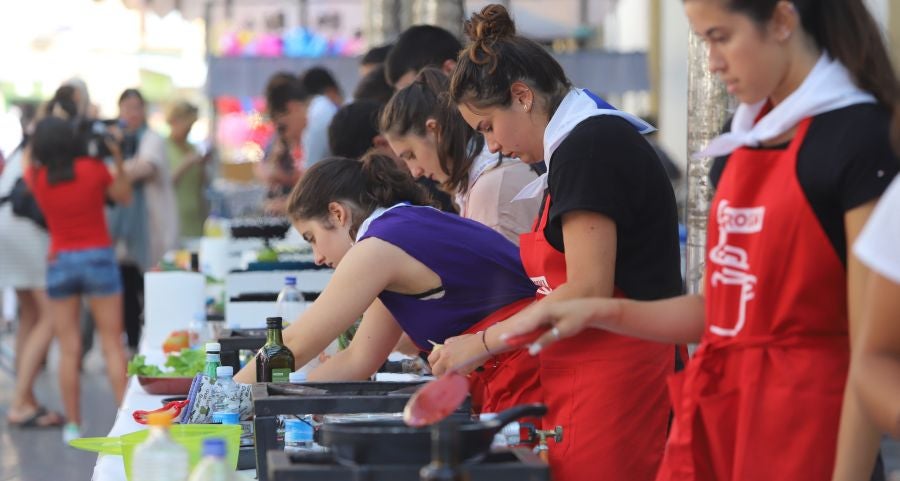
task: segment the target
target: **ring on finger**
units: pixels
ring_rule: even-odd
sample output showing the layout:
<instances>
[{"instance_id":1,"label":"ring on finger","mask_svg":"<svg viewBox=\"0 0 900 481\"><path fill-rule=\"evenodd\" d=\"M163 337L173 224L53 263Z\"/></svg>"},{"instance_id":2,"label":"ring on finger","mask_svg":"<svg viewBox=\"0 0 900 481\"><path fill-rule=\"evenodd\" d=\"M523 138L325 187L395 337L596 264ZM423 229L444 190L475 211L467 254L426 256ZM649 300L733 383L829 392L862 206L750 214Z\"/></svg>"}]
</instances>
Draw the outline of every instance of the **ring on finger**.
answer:
<instances>
[{"instance_id":1,"label":"ring on finger","mask_svg":"<svg viewBox=\"0 0 900 481\"><path fill-rule=\"evenodd\" d=\"M554 326L550 331L553 336L557 341L560 340L561 336L558 327Z\"/></svg>"}]
</instances>

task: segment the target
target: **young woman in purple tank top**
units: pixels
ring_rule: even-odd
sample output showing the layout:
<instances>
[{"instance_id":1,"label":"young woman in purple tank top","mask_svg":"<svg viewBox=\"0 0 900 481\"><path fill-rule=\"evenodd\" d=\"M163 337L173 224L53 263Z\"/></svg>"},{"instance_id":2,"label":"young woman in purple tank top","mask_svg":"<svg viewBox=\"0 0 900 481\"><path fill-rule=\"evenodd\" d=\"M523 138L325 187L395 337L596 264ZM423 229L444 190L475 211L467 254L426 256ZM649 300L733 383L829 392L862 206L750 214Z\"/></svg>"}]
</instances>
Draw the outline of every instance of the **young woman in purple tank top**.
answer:
<instances>
[{"instance_id":1,"label":"young woman in purple tank top","mask_svg":"<svg viewBox=\"0 0 900 481\"><path fill-rule=\"evenodd\" d=\"M430 200L407 172L403 172L386 156L369 154L361 161L333 157L317 164L308 171L289 197L288 212L296 228L312 246L316 262L335 268L334 275L317 300L283 332L285 345L293 352L297 367L306 364L362 315L362 321L351 345L309 373L310 381L368 379L384 361L404 331L423 351L431 350L430 342L443 343L445 339L467 332L475 334L530 303L536 290L524 271L515 246L493 230L474 221L446 214L429 206ZM537 400L537 365L529 364L494 380L481 379L492 386L486 405L492 409L504 408L517 403ZM492 375L507 359L527 356L497 356L480 376ZM252 362L235 377L238 381L251 382L256 378Z\"/></svg>"}]
</instances>

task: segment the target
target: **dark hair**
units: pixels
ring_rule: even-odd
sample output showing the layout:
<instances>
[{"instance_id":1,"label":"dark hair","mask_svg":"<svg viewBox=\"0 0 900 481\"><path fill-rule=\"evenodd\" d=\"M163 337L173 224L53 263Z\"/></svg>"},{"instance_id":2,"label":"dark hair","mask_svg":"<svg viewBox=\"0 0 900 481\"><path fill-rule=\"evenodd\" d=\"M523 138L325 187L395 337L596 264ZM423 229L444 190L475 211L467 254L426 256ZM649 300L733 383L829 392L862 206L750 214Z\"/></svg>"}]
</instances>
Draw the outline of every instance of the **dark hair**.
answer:
<instances>
[{"instance_id":1,"label":"dark hair","mask_svg":"<svg viewBox=\"0 0 900 481\"><path fill-rule=\"evenodd\" d=\"M354 237L364 219L378 207L387 207L404 201L416 205L432 205L432 200L428 194L410 175L408 171L401 170L391 157L379 154L369 153L360 160L337 157L331 157L316 163L306 172L289 196L287 212L292 219L313 219L321 221L326 228L332 226L328 219L328 205L332 202L342 202L350 208L353 216L350 234Z\"/></svg>"},{"instance_id":2,"label":"dark hair","mask_svg":"<svg viewBox=\"0 0 900 481\"><path fill-rule=\"evenodd\" d=\"M316 66L305 71L301 77L301 81L304 88L312 95L322 95L329 89L334 89L340 92L340 88L330 71L325 68L320 66Z\"/></svg>"},{"instance_id":3,"label":"dark hair","mask_svg":"<svg viewBox=\"0 0 900 481\"><path fill-rule=\"evenodd\" d=\"M465 22L465 31L472 41L461 53L450 83L450 93L454 102L458 104L468 104L479 107L499 106L508 107L512 100L510 88L513 82L520 81L525 83L535 91L535 97L543 102L547 111L551 116L572 86L560 64L540 45L529 39L516 35L515 26L505 7L497 4L487 5L480 13L473 13L470 19Z\"/></svg>"},{"instance_id":4,"label":"dark hair","mask_svg":"<svg viewBox=\"0 0 900 481\"><path fill-rule=\"evenodd\" d=\"M267 106L270 114L278 114L286 111L288 102L293 101L305 101L309 98L309 94L297 77L287 72L279 72L270 77L265 90Z\"/></svg>"},{"instance_id":5,"label":"dark hair","mask_svg":"<svg viewBox=\"0 0 900 481\"><path fill-rule=\"evenodd\" d=\"M123 91L119 98L118 103L119 104L130 98L135 98L140 101L142 106L146 104L146 102L142 94L138 90L133 88L130 88Z\"/></svg>"},{"instance_id":6,"label":"dark hair","mask_svg":"<svg viewBox=\"0 0 900 481\"><path fill-rule=\"evenodd\" d=\"M356 88L353 95L354 99L371 99L383 105L390 99L394 92L393 88L389 85L385 79L385 73L384 65L380 64L374 68L361 79Z\"/></svg>"},{"instance_id":7,"label":"dark hair","mask_svg":"<svg viewBox=\"0 0 900 481\"><path fill-rule=\"evenodd\" d=\"M363 65L374 64L380 64L384 63L389 53L393 47L393 44L387 44L369 49L361 59L359 63Z\"/></svg>"},{"instance_id":8,"label":"dark hair","mask_svg":"<svg viewBox=\"0 0 900 481\"><path fill-rule=\"evenodd\" d=\"M57 184L74 179L74 159L83 153L77 138L71 122L59 117L51 115L42 119L36 124L34 132L30 138L32 158L35 160L34 167L42 166L47 168L47 179L49 184Z\"/></svg>"},{"instance_id":9,"label":"dark hair","mask_svg":"<svg viewBox=\"0 0 900 481\"><path fill-rule=\"evenodd\" d=\"M43 115L50 115L61 116L68 120L75 119L78 115L78 105L74 98L76 90L73 86L63 85L56 90L53 97L44 107Z\"/></svg>"},{"instance_id":10,"label":"dark hair","mask_svg":"<svg viewBox=\"0 0 900 481\"><path fill-rule=\"evenodd\" d=\"M896 155L900 158L900 105L895 105L893 118L891 123L890 132L890 137L892 146Z\"/></svg>"},{"instance_id":11,"label":"dark hair","mask_svg":"<svg viewBox=\"0 0 900 481\"><path fill-rule=\"evenodd\" d=\"M363 99L357 100L338 109L332 119L328 129L329 148L334 156L357 159L363 156L373 145L372 140L379 134L377 120L381 106L378 102Z\"/></svg>"},{"instance_id":12,"label":"dark hair","mask_svg":"<svg viewBox=\"0 0 900 481\"><path fill-rule=\"evenodd\" d=\"M411 26L401 34L385 60L386 76L387 82L393 86L402 76L411 71L416 72L425 67L432 66L440 67L446 60L456 60L462 46L461 42L450 32L437 26L427 25Z\"/></svg>"},{"instance_id":13,"label":"dark hair","mask_svg":"<svg viewBox=\"0 0 900 481\"><path fill-rule=\"evenodd\" d=\"M465 193L468 187L468 174L475 157L479 154L483 145L483 137L477 134L464 120L455 106L451 103L447 91L449 84L448 77L436 68L426 68L419 73L414 83L399 91L393 96L383 110L380 121L380 129L385 135L404 136L412 134L422 137L426 135L425 123L429 119L434 119L438 126L436 134L437 151L440 167L449 176L443 187L451 192ZM475 145L469 145L474 141Z\"/></svg>"},{"instance_id":14,"label":"dark hair","mask_svg":"<svg viewBox=\"0 0 900 481\"><path fill-rule=\"evenodd\" d=\"M892 107L900 98L900 88L877 24L862 0L792 0L804 29L813 39L818 47L826 51L833 58L841 62L850 72L858 87L873 94L882 105ZM722 0L728 10L748 16L758 24L762 24L771 19L779 0Z\"/></svg>"}]
</instances>

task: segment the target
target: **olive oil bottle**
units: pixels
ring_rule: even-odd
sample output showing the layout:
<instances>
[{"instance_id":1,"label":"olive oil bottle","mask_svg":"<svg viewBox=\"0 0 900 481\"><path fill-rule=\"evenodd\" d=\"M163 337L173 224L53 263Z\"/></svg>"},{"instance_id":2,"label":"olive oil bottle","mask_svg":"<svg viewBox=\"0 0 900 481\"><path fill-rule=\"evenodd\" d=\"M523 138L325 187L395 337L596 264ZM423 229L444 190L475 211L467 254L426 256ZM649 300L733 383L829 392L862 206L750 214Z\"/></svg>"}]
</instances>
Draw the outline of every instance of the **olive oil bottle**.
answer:
<instances>
[{"instance_id":1,"label":"olive oil bottle","mask_svg":"<svg viewBox=\"0 0 900 481\"><path fill-rule=\"evenodd\" d=\"M284 344L282 338L282 317L269 317L265 320L267 324L267 342L260 350L256 358L256 364L257 382L268 382L289 383L289 375L294 369L294 357L292 353Z\"/></svg>"}]
</instances>

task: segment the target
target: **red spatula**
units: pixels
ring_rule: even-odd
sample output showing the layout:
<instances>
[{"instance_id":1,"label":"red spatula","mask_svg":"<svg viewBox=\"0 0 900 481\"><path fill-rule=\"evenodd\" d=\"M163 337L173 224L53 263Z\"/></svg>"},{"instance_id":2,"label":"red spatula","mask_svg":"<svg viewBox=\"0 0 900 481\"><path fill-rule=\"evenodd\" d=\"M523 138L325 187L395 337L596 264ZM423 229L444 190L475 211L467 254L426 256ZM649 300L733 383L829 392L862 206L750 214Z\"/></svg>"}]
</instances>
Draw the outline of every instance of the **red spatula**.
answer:
<instances>
[{"instance_id":1,"label":"red spatula","mask_svg":"<svg viewBox=\"0 0 900 481\"><path fill-rule=\"evenodd\" d=\"M416 427L434 424L442 420L451 414L462 404L469 392L469 382L466 376L459 373L459 369L478 360L481 356L470 359L451 369L438 378L427 383L414 393L405 406L403 414L404 421L407 425ZM549 327L543 327L531 332L506 339L507 346L516 349L529 345L549 329Z\"/></svg>"}]
</instances>

